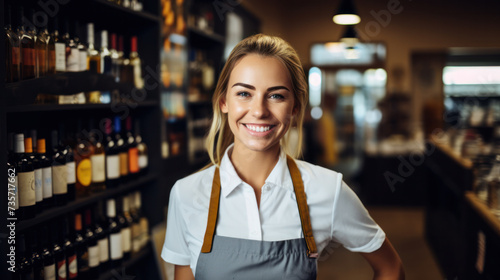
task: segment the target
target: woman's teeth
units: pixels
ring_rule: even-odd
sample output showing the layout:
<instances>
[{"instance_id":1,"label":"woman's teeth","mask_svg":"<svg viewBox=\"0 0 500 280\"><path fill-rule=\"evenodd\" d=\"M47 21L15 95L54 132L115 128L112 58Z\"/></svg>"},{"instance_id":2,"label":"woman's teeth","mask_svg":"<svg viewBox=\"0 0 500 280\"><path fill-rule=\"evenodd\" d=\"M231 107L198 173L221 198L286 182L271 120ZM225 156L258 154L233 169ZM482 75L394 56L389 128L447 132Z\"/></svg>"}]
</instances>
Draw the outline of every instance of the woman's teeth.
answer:
<instances>
[{"instance_id":1,"label":"woman's teeth","mask_svg":"<svg viewBox=\"0 0 500 280\"><path fill-rule=\"evenodd\" d=\"M257 126L249 125L245 125L247 128L253 131L258 132L265 132L269 130L270 130L271 126Z\"/></svg>"}]
</instances>

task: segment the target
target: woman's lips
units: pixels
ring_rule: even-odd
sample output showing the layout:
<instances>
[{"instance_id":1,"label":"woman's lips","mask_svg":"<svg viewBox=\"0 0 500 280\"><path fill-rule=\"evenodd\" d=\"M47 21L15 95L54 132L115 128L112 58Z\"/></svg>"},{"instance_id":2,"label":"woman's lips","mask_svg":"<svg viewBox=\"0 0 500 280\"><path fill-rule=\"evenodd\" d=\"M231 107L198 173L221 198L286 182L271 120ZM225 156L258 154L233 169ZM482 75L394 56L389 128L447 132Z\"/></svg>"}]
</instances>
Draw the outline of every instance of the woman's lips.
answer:
<instances>
[{"instance_id":1,"label":"woman's lips","mask_svg":"<svg viewBox=\"0 0 500 280\"><path fill-rule=\"evenodd\" d=\"M251 133L249 134L261 136L269 134L273 129L275 126L276 125L260 124L243 124L247 130L248 131Z\"/></svg>"}]
</instances>

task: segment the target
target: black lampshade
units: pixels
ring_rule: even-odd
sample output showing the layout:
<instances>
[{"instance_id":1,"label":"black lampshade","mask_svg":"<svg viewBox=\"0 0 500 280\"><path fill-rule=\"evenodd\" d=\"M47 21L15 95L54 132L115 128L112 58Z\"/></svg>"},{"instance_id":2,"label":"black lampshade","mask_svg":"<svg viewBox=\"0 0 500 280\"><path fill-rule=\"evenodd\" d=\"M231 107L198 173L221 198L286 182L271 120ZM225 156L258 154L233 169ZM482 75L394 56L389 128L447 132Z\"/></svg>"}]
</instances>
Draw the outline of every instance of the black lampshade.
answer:
<instances>
[{"instance_id":1,"label":"black lampshade","mask_svg":"<svg viewBox=\"0 0 500 280\"><path fill-rule=\"evenodd\" d=\"M361 21L359 16L352 0L342 0L336 14L334 15L333 20L336 24L343 25L352 25L357 24Z\"/></svg>"}]
</instances>

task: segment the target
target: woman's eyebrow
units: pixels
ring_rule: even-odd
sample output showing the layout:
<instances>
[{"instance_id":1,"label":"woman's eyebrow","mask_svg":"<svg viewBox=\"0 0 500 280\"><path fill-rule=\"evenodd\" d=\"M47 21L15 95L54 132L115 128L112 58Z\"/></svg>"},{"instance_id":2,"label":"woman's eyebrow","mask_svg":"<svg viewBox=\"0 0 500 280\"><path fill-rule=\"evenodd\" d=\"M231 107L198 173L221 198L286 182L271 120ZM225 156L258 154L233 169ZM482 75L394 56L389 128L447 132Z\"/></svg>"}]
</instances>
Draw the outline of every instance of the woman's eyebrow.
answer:
<instances>
[{"instance_id":1,"label":"woman's eyebrow","mask_svg":"<svg viewBox=\"0 0 500 280\"><path fill-rule=\"evenodd\" d=\"M248 84L242 83L236 83L231 87L239 86L243 87L253 90L257 89L253 86ZM289 91L290 91L287 87L283 86L275 86L267 89L267 91L272 91L282 89Z\"/></svg>"}]
</instances>

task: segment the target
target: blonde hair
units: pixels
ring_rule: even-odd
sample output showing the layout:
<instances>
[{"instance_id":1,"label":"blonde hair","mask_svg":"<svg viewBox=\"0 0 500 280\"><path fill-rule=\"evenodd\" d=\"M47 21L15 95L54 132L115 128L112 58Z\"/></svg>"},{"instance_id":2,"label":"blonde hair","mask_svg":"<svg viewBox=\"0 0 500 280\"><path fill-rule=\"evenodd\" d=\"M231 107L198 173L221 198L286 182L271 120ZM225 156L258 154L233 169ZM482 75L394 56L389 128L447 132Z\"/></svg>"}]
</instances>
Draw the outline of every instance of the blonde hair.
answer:
<instances>
[{"instance_id":1,"label":"blonde hair","mask_svg":"<svg viewBox=\"0 0 500 280\"><path fill-rule=\"evenodd\" d=\"M281 140L281 145L284 149L286 153L293 157L300 157L302 148L302 127L306 105L308 99L307 84L304 72L298 56L295 50L284 40L278 37L260 34L257 34L246 38L237 44L229 56L221 73L212 99L213 107L213 114L212 123L206 141L206 146L211 162L215 165L219 165L226 149L234 140L234 136L230 129L227 118L227 114L222 114L220 106L221 102L226 94L230 75L237 62L245 56L249 54L257 54L262 56L275 58L282 62L288 71L291 79L293 93L294 93L296 113L292 122L297 126L298 136L298 143L293 151L289 146L289 132Z\"/></svg>"}]
</instances>

